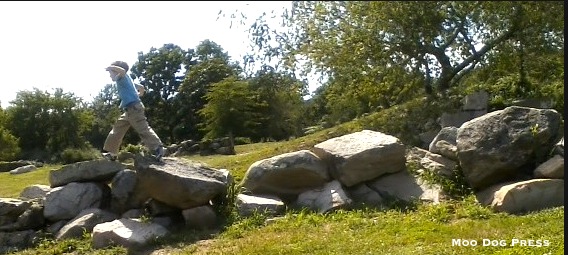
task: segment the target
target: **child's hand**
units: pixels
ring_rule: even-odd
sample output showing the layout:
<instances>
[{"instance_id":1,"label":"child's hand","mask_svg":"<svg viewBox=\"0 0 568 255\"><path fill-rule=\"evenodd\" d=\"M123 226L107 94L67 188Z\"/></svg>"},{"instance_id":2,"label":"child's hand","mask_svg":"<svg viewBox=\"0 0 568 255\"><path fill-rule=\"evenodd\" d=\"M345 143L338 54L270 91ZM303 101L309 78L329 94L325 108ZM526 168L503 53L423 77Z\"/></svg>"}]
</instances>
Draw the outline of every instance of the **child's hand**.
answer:
<instances>
[{"instance_id":1,"label":"child's hand","mask_svg":"<svg viewBox=\"0 0 568 255\"><path fill-rule=\"evenodd\" d=\"M145 90L144 86L143 86L140 84L135 84L135 86L138 92L138 94L140 97L144 95L145 94Z\"/></svg>"}]
</instances>

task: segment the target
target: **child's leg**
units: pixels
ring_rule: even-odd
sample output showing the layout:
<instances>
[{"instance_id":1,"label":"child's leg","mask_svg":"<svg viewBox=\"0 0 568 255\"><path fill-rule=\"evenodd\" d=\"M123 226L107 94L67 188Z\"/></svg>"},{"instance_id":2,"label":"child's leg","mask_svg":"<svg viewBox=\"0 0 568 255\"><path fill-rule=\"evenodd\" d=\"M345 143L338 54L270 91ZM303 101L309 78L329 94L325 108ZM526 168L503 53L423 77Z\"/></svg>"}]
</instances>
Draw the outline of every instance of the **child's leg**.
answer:
<instances>
[{"instance_id":1,"label":"child's leg","mask_svg":"<svg viewBox=\"0 0 568 255\"><path fill-rule=\"evenodd\" d=\"M126 117L126 113L123 113L117 120L113 126L112 130L109 133L104 143L103 150L107 151L114 155L118 153L120 146L125 135L130 126L130 124Z\"/></svg>"},{"instance_id":2,"label":"child's leg","mask_svg":"<svg viewBox=\"0 0 568 255\"><path fill-rule=\"evenodd\" d=\"M140 103L128 108L127 117L131 125L136 131L140 136L143 143L147 148L153 152L159 147L163 145L160 139L157 135L149 125L146 118L144 110L144 106Z\"/></svg>"}]
</instances>

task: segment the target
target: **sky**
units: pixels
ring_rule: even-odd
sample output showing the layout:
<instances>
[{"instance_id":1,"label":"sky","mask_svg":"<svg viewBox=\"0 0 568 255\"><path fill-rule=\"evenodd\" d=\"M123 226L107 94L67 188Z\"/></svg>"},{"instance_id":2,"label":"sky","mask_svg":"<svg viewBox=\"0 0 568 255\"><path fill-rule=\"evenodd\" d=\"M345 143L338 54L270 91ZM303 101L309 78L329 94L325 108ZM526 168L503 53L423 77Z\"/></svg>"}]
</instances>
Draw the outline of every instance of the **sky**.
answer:
<instances>
[{"instance_id":1,"label":"sky","mask_svg":"<svg viewBox=\"0 0 568 255\"><path fill-rule=\"evenodd\" d=\"M66 92L90 101L108 84L112 83L105 68L114 60L123 60L131 66L135 63L139 52L148 53L152 47L159 48L165 44L172 43L184 49L194 48L202 41L208 39L220 45L234 60L242 62L242 56L249 51L249 39L244 27L231 26L228 19L217 19L220 10L226 13L233 13L236 9L241 10L250 17L256 17L264 12L268 13L273 10L281 10L283 6L292 6L290 1L251 2L195 1L86 1L66 2L0 1L0 48L2 52L0 56L0 100L2 108L8 107L10 101L14 100L18 91L31 91L35 88L52 93L55 88L61 88Z\"/></svg>"}]
</instances>

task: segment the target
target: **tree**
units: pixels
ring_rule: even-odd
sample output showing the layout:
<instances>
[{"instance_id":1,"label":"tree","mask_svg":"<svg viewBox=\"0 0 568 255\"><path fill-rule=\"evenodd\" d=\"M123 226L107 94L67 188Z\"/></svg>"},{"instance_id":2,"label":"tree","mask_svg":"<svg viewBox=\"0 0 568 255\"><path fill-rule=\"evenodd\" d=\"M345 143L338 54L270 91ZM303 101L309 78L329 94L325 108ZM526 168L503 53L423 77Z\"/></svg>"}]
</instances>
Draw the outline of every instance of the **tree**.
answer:
<instances>
[{"instance_id":1,"label":"tree","mask_svg":"<svg viewBox=\"0 0 568 255\"><path fill-rule=\"evenodd\" d=\"M204 122L199 112L207 103L206 95L212 84L217 83L229 77L233 76L237 77L241 71L237 63L230 63L228 54L217 44L208 40L204 40L196 48L196 50L192 56L195 62L188 71L180 87L179 93L176 97L176 105L179 113L176 117L179 124L176 130L176 137L184 138L199 139L203 137L198 126L199 124Z\"/></svg>"},{"instance_id":2,"label":"tree","mask_svg":"<svg viewBox=\"0 0 568 255\"><path fill-rule=\"evenodd\" d=\"M347 109L348 114L339 117L350 118L361 113L391 106L418 96L424 92L432 96L445 95L458 87L464 77L478 66L488 63L488 57L506 44L515 43L520 52L525 52L529 44L537 49L543 49L552 45L563 44L563 2L466 2L430 1L425 2L343 1L331 2L299 1L293 3L292 8L283 14L283 26L289 29L281 33L271 26L260 16L251 26L251 36L257 51L266 57L279 58L281 63L294 69L302 58L307 59L301 67L306 74L313 70L328 77L328 111L335 112L339 109Z\"/></svg>"},{"instance_id":3,"label":"tree","mask_svg":"<svg viewBox=\"0 0 568 255\"><path fill-rule=\"evenodd\" d=\"M205 105L198 113L204 117L203 129L207 132L205 137L210 138L218 138L228 135L233 142L235 136L245 136L248 130L258 125L253 108L255 104L255 94L250 90L247 82L238 80L234 75L211 85L209 90L205 97L207 101Z\"/></svg>"},{"instance_id":4,"label":"tree","mask_svg":"<svg viewBox=\"0 0 568 255\"><path fill-rule=\"evenodd\" d=\"M19 142L17 138L10 133L5 127L7 121L7 117L5 112L0 106L0 161L10 161L16 159L20 152L20 149L18 145Z\"/></svg>"},{"instance_id":5,"label":"tree","mask_svg":"<svg viewBox=\"0 0 568 255\"><path fill-rule=\"evenodd\" d=\"M144 86L146 90L146 94L142 97L142 101L146 107L146 113L148 121L155 131L162 139L166 143L175 141L174 131L179 122L176 113L178 110L174 103L174 99L178 91L184 77L184 73L192 63L192 50L183 50L179 46L172 44L166 44L159 49L152 47L148 53L139 52L138 61L131 68L134 79L139 79L140 84Z\"/></svg>"},{"instance_id":6,"label":"tree","mask_svg":"<svg viewBox=\"0 0 568 255\"><path fill-rule=\"evenodd\" d=\"M312 94L311 98L305 100L304 112L302 115L306 119L305 126L316 125L322 125L327 127L328 123L324 123L325 121L325 117L330 113L326 108L327 103L326 94L327 89L326 88L327 84L324 84L316 89Z\"/></svg>"},{"instance_id":7,"label":"tree","mask_svg":"<svg viewBox=\"0 0 568 255\"><path fill-rule=\"evenodd\" d=\"M513 39L495 47L493 51L489 52L483 62L469 75L464 78L463 89L469 91L483 89L489 91L492 95L494 105L502 107L517 99L546 97L554 100L556 104L555 108L560 112L564 112L564 85L564 39L563 2L528 2L521 5L521 22L532 25L522 25L525 29L518 31Z\"/></svg>"},{"instance_id":8,"label":"tree","mask_svg":"<svg viewBox=\"0 0 568 255\"><path fill-rule=\"evenodd\" d=\"M7 126L11 134L19 139L19 146L26 157L31 156L37 148L42 151L44 160L48 160L47 155L55 156L59 153L68 148L83 148L87 145L83 134L91 125L92 117L89 112L85 108L81 99L76 97L73 93L66 93L58 87L53 94L34 88L33 91L19 91L15 100L11 102L12 106L7 109L8 119Z\"/></svg>"},{"instance_id":9,"label":"tree","mask_svg":"<svg viewBox=\"0 0 568 255\"><path fill-rule=\"evenodd\" d=\"M277 72L273 67L265 65L252 77L249 80L250 89L257 93L260 104L257 105L255 111L261 114L259 120L261 124L256 130L256 134L251 137L253 140L268 139L280 140L299 135L302 129L304 116L302 115L303 107L303 97L306 93L306 84L297 80L292 74L281 72Z\"/></svg>"},{"instance_id":10,"label":"tree","mask_svg":"<svg viewBox=\"0 0 568 255\"><path fill-rule=\"evenodd\" d=\"M0 127L5 127L7 119L8 118L6 113L2 108L0 105Z\"/></svg>"}]
</instances>

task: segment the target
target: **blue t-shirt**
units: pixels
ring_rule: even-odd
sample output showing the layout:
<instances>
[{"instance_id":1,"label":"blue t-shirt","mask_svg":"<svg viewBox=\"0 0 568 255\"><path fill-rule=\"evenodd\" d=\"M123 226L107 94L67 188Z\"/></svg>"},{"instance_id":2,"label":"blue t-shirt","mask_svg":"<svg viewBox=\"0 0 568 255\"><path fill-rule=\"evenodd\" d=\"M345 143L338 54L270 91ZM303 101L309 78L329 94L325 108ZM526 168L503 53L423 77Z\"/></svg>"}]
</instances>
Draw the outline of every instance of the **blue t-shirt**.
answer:
<instances>
[{"instance_id":1,"label":"blue t-shirt","mask_svg":"<svg viewBox=\"0 0 568 255\"><path fill-rule=\"evenodd\" d=\"M138 93L133 83L131 78L127 75L125 74L123 77L119 78L116 82L119 98L121 101L119 107L121 108L125 108L129 106L129 105L133 103L140 102L140 97L139 99Z\"/></svg>"}]
</instances>

